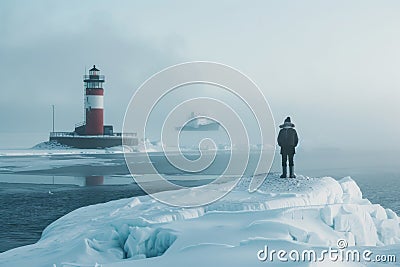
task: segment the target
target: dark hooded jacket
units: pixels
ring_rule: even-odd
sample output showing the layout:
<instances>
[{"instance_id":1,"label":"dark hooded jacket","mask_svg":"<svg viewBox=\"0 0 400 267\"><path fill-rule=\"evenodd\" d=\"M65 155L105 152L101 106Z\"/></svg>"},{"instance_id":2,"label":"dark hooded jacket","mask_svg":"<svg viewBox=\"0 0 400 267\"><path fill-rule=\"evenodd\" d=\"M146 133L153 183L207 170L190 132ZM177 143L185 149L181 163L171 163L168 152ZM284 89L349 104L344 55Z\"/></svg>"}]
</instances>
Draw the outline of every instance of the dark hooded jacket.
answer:
<instances>
[{"instance_id":1,"label":"dark hooded jacket","mask_svg":"<svg viewBox=\"0 0 400 267\"><path fill-rule=\"evenodd\" d=\"M298 142L298 136L296 130L292 127L294 127L294 124L289 122L289 123L286 122L282 125L280 125L280 128L282 128L279 133L278 138L278 144L281 148L281 154L295 154L295 147L297 146Z\"/></svg>"}]
</instances>

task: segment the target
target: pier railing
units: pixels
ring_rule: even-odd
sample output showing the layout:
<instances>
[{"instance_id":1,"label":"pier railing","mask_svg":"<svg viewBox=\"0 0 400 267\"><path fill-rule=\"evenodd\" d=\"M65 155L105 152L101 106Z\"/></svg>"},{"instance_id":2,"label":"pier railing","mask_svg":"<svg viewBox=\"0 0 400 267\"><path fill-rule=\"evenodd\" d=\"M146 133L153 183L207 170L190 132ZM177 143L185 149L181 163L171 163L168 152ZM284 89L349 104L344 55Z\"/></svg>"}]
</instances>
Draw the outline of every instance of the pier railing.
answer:
<instances>
[{"instance_id":1,"label":"pier railing","mask_svg":"<svg viewBox=\"0 0 400 267\"><path fill-rule=\"evenodd\" d=\"M50 132L50 137L120 137L124 135L124 136L129 137L136 137L137 135L137 133L122 133L116 132L112 134L94 135L80 135L74 132Z\"/></svg>"}]
</instances>

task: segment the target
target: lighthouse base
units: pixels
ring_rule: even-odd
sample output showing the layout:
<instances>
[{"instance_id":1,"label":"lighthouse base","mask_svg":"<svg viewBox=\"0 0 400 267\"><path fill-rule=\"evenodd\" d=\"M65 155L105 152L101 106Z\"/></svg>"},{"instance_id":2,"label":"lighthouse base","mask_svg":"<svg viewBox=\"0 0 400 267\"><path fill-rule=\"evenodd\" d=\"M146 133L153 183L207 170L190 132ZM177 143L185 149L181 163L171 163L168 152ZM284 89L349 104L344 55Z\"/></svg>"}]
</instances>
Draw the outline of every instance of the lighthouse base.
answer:
<instances>
[{"instance_id":1,"label":"lighthouse base","mask_svg":"<svg viewBox=\"0 0 400 267\"><path fill-rule=\"evenodd\" d=\"M75 148L88 149L109 148L107 147L122 146L122 134L118 133L111 135L87 136L82 135L78 135L73 132L51 132L49 140L52 141L57 142L63 145ZM124 136L124 144L129 146L136 147L138 144L138 138L134 135Z\"/></svg>"}]
</instances>

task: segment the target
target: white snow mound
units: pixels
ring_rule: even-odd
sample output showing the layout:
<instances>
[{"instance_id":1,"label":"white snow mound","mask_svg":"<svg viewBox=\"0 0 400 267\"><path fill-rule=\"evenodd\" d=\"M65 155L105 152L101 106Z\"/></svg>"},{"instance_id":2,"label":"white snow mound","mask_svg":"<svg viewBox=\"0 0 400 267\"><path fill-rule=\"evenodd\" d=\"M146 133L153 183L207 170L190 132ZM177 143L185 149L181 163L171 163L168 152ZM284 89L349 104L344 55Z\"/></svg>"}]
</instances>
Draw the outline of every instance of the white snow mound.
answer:
<instances>
[{"instance_id":1,"label":"white snow mound","mask_svg":"<svg viewBox=\"0 0 400 267\"><path fill-rule=\"evenodd\" d=\"M374 248L378 251L389 251L396 254L400 251L400 235L399 218L394 212L362 198L362 194L356 183L349 176L339 181L329 177L313 178L300 176L295 179L281 179L276 176L269 176L257 192L251 193L247 191L250 179L242 179L233 191L220 200L206 206L193 208L172 207L158 202L149 196L129 198L81 208L68 214L49 225L44 231L40 240L35 244L11 250L0 254L0 266L192 266L250 266L264 264L257 259L257 252L266 245L274 249L298 249L334 247L339 239L345 239L349 246ZM179 190L159 193L172 197L180 193ZM315 267L315 263L297 262L296 265ZM192 197L205 197L207 191Z\"/></svg>"}]
</instances>

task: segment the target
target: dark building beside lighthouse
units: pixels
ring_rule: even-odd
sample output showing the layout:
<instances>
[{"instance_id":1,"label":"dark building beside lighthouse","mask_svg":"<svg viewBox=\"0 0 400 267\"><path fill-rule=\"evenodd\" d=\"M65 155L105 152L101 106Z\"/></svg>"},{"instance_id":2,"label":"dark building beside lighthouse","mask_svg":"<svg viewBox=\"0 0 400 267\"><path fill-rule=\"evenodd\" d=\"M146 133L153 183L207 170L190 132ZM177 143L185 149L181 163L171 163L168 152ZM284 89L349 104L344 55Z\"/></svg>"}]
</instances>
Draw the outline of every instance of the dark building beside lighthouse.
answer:
<instances>
[{"instance_id":1,"label":"dark building beside lighthouse","mask_svg":"<svg viewBox=\"0 0 400 267\"><path fill-rule=\"evenodd\" d=\"M73 132L50 132L50 141L55 141L61 144L77 148L102 148L122 145L122 137L125 141L124 143L133 146L137 146L138 140L135 133L124 133L124 137L121 133L115 133L112 125L104 125L104 91L103 84L105 81L105 76L100 74L100 70L94 65L89 71L89 75L85 74L83 79L84 85L84 105L85 121L75 125L75 128Z\"/></svg>"}]
</instances>

